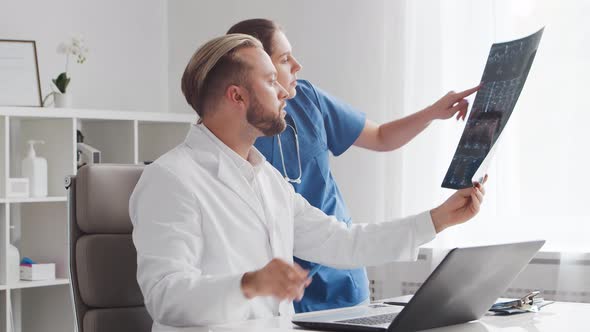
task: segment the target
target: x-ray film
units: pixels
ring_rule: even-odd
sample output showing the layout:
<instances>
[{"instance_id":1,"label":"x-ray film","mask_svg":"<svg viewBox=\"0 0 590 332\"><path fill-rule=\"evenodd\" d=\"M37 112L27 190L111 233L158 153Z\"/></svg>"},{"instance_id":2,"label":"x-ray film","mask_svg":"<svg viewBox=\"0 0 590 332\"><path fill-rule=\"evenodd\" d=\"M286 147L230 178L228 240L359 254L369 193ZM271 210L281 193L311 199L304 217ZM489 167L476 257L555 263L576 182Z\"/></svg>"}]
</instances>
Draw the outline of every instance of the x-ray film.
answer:
<instances>
[{"instance_id":1,"label":"x-ray film","mask_svg":"<svg viewBox=\"0 0 590 332\"><path fill-rule=\"evenodd\" d=\"M442 187L456 189L471 187L474 181L481 181L493 154L492 150L512 113L522 90L536 53L544 29L542 29L528 37L508 42L493 44L490 51L481 81L482 85L476 96L469 116L451 163L443 181Z\"/></svg>"}]
</instances>

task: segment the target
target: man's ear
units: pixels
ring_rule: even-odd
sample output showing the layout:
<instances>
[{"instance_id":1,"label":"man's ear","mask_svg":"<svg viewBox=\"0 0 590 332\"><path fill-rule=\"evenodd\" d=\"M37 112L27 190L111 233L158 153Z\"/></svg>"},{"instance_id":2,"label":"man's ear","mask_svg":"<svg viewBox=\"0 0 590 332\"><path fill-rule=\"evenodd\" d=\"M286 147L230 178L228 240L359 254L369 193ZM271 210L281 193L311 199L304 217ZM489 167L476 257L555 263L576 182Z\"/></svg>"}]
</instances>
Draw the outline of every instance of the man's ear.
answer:
<instances>
[{"instance_id":1,"label":"man's ear","mask_svg":"<svg viewBox=\"0 0 590 332\"><path fill-rule=\"evenodd\" d=\"M247 105L248 100L248 96L247 91L243 88L239 86L235 85L229 85L226 90L225 95L226 99L232 104L236 106L240 106L245 108Z\"/></svg>"}]
</instances>

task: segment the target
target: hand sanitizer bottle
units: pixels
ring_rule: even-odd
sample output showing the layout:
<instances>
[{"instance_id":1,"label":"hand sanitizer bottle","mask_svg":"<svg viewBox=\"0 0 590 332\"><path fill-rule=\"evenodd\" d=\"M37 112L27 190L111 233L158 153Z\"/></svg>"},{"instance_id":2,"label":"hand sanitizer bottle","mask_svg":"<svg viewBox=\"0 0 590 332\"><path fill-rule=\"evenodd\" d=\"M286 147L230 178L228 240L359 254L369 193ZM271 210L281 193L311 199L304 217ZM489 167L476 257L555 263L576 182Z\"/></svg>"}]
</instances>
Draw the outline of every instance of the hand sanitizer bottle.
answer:
<instances>
[{"instance_id":1,"label":"hand sanitizer bottle","mask_svg":"<svg viewBox=\"0 0 590 332\"><path fill-rule=\"evenodd\" d=\"M27 155L22 161L22 176L29 178L30 194L33 197L44 197L48 195L47 186L47 162L45 158L36 156L36 153L34 148L34 144L44 144L44 141L34 140L28 140L29 147Z\"/></svg>"}]
</instances>

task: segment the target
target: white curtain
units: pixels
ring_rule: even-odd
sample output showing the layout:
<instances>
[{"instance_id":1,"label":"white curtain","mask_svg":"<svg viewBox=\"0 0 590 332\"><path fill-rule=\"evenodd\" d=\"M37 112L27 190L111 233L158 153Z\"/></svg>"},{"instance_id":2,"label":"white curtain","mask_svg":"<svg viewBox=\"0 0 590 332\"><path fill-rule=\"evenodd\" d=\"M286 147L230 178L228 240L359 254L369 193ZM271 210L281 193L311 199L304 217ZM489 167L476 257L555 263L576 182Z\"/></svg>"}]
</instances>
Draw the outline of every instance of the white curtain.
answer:
<instances>
[{"instance_id":1,"label":"white curtain","mask_svg":"<svg viewBox=\"0 0 590 332\"><path fill-rule=\"evenodd\" d=\"M590 132L587 128L590 111L587 80L590 75L590 31L587 19L590 15L590 2L581 0L556 3L549 0L531 1L488 0L484 1L454 0L434 1L404 1L404 37L393 52L401 52L403 61L403 113L409 114L423 108L451 89L460 90L479 84L491 43L521 38L546 26L539 49L523 91L502 137L493 163L489 171L486 200L481 212L474 220L444 232L432 245L445 247L541 238L549 241L544 250L575 252L590 250L590 221L588 209L588 167L590 159ZM390 189L391 194L385 197L395 197L397 210L388 210L387 215L405 215L429 208L443 201L453 191L441 189L440 185L455 151L465 123L449 120L435 123L401 151L401 158L391 161L393 168L401 168L401 188Z\"/></svg>"},{"instance_id":2,"label":"white curtain","mask_svg":"<svg viewBox=\"0 0 590 332\"><path fill-rule=\"evenodd\" d=\"M572 0L557 2L546 0L478 0L403 0L384 3L386 57L392 61L384 65L384 76L393 80L383 80L389 86L384 91L396 91L384 101L386 106L379 114L369 114L379 119L390 119L410 114L424 108L450 90L462 90L478 84L484 69L491 44L524 37L545 26L544 34L526 83L510 120L503 133L489 172L485 202L479 215L465 224L448 229L426 247L446 249L433 250L430 265L399 263L369 269L376 297L396 296L408 291L405 282L421 282L442 258L448 248L535 239L548 240L543 250L556 253L544 253L543 258L556 259L559 265L533 266L524 273L513 296L518 296L518 287L535 287L548 292L543 294L546 298L571 301L589 301L586 267L590 250L589 176L590 154L590 131L588 127L590 110L589 85L587 81L590 76L590 0ZM386 154L379 177L383 190L371 208L383 207L385 219L416 213L440 204L453 191L440 188L465 124L448 120L435 122L423 133L400 151ZM397 22L388 26L387 16Z\"/></svg>"}]
</instances>

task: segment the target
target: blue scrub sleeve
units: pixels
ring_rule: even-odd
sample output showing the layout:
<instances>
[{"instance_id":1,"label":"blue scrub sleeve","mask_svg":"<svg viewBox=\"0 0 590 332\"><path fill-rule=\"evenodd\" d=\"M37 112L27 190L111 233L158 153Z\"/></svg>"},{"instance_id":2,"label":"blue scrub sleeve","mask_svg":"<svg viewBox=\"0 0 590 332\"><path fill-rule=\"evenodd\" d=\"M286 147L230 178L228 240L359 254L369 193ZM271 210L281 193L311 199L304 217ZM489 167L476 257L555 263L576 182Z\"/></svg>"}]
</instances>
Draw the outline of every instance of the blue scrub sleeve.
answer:
<instances>
[{"instance_id":1,"label":"blue scrub sleeve","mask_svg":"<svg viewBox=\"0 0 590 332\"><path fill-rule=\"evenodd\" d=\"M315 86L313 88L316 95L318 105L324 119L324 124L327 136L327 143L329 149L336 157L344 152L357 140L365 125L366 114L358 111L351 106L335 98Z\"/></svg>"}]
</instances>

